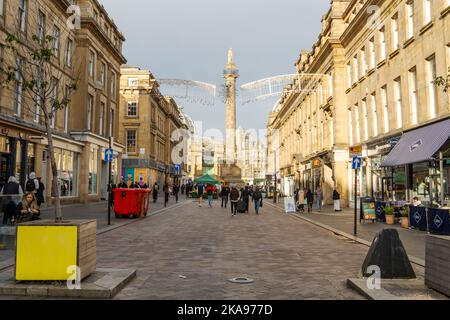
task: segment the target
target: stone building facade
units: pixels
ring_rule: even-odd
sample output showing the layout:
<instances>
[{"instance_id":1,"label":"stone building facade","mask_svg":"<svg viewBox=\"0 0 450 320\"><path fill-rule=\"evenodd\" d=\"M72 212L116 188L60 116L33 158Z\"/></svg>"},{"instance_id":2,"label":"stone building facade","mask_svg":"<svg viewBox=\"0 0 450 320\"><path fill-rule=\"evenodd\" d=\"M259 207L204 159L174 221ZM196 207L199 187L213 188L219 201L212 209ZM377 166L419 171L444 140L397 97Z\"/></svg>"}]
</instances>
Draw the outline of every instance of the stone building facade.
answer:
<instances>
[{"instance_id":1,"label":"stone building facade","mask_svg":"<svg viewBox=\"0 0 450 320\"><path fill-rule=\"evenodd\" d=\"M55 73L56 94L61 100L71 82L76 82L77 88L68 107L57 112L53 125L54 132L55 157L57 162L60 191L63 203L98 201L106 197L107 175L106 164L102 162L104 150L109 144L108 136L115 136L114 145L115 153L119 158L124 147L118 139L118 122L114 115L119 95L119 88L116 84L120 74L120 65L126 61L121 52L124 38L108 15L104 8L96 0L72 1L51 1L2 0L0 4L0 40L2 44L7 34L16 34L26 43L31 44L33 35L40 37L50 35L54 37L54 48L56 55L52 62ZM47 141L42 117L37 110L33 98L17 88L0 88L0 169L1 183L15 175L23 186L29 173L34 171L42 180L46 186L46 203L51 204L51 177L50 162L48 158ZM73 29L66 23L72 15L68 9L71 4L79 5L81 12L80 25ZM17 63L17 57L10 57L6 50L0 49L0 54L6 64ZM120 163L116 160L114 166L116 173L120 170Z\"/></svg>"},{"instance_id":2,"label":"stone building facade","mask_svg":"<svg viewBox=\"0 0 450 320\"><path fill-rule=\"evenodd\" d=\"M119 123L120 127L119 134L125 142L126 148L126 156L123 160L123 176L128 183L137 182L142 178L147 184L152 185L156 182L161 186L167 181L170 185L175 182L180 183L186 175L188 162L183 162L179 168L172 160L172 151L181 142L173 134L175 130L180 129L188 131L188 126L186 118L173 98L164 96L160 93L158 83L150 71L124 65L121 70L120 91Z\"/></svg>"},{"instance_id":3,"label":"stone building facade","mask_svg":"<svg viewBox=\"0 0 450 320\"><path fill-rule=\"evenodd\" d=\"M404 133L449 118L450 114L449 96L432 83L437 75L445 76L450 63L449 34L450 22L449 18L450 4L448 0L395 0L391 1L333 0L329 12L322 18L322 32L310 52L302 51L296 66L300 75L299 79L286 88L275 116L269 123L269 128L278 129L280 137L278 171L282 179L279 188L287 190L291 184L315 189L318 185L323 189L326 202L330 202L332 189L336 187L341 194L344 205L352 204L354 193L349 147L362 147L364 164L358 178L358 195L397 200L406 200L419 193L412 176L429 176L427 164L415 170L413 165L386 168L382 166L384 157L389 153ZM448 176L448 166L443 166L446 171Z\"/></svg>"}]
</instances>

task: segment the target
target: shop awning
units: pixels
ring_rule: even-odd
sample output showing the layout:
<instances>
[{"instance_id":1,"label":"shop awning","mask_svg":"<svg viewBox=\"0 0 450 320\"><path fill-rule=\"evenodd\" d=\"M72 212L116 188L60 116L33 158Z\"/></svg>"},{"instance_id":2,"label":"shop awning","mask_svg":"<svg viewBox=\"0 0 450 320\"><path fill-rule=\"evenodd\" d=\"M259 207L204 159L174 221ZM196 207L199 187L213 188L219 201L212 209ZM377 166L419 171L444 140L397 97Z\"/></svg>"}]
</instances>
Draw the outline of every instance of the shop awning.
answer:
<instances>
[{"instance_id":1,"label":"shop awning","mask_svg":"<svg viewBox=\"0 0 450 320\"><path fill-rule=\"evenodd\" d=\"M449 119L430 125L405 133L397 144L387 156L381 165L384 167L390 167L422 162L433 159L433 157L446 142L450 136L450 119Z\"/></svg>"}]
</instances>

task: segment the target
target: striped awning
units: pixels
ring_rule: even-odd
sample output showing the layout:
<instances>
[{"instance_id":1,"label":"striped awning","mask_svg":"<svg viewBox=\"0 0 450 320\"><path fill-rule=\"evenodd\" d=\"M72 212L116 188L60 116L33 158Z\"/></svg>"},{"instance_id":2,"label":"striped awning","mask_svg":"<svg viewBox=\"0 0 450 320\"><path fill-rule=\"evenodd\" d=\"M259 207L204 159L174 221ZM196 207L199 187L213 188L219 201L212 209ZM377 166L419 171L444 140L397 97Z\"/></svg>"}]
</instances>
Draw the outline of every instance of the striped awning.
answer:
<instances>
[{"instance_id":1,"label":"striped awning","mask_svg":"<svg viewBox=\"0 0 450 320\"><path fill-rule=\"evenodd\" d=\"M450 137L450 119L448 119L403 134L402 138L386 157L381 166L386 167L391 167L432 160L434 156Z\"/></svg>"}]
</instances>

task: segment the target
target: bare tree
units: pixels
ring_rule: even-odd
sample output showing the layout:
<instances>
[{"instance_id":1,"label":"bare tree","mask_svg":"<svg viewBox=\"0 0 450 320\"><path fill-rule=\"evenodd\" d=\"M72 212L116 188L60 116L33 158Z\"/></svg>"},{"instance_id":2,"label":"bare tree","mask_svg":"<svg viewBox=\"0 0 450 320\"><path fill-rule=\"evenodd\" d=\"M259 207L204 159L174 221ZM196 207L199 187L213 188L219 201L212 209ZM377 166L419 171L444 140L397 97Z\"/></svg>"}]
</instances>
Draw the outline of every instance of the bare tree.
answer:
<instances>
[{"instance_id":1,"label":"bare tree","mask_svg":"<svg viewBox=\"0 0 450 320\"><path fill-rule=\"evenodd\" d=\"M59 59L56 53L55 46L56 39L52 36L38 35L33 35L31 41L22 39L22 37L9 33L4 41L4 48L9 58L0 60L0 83L2 87L13 88L15 94L24 94L28 96L28 101L32 101L32 105L28 107L28 111L41 119L47 136L52 176L52 195L54 199L55 209L55 222L62 222L62 215L60 199L60 192L58 184L58 173L54 148L53 135L55 132L55 119L58 111L67 107L70 103L70 98L77 88L76 81L70 79L69 83L65 83L64 93L60 99L58 96L58 87L63 85L58 80L64 78L63 73L55 63L55 59Z\"/></svg>"}]
</instances>

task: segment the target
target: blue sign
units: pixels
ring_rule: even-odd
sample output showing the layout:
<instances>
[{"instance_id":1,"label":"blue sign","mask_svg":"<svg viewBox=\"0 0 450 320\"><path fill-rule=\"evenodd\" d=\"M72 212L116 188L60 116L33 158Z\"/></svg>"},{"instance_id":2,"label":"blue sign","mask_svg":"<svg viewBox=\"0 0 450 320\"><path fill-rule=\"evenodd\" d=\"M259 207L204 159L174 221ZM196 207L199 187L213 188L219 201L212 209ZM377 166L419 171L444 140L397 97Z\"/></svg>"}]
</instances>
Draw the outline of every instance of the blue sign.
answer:
<instances>
[{"instance_id":1,"label":"blue sign","mask_svg":"<svg viewBox=\"0 0 450 320\"><path fill-rule=\"evenodd\" d=\"M361 165L362 161L361 157L353 157L352 162L352 168L353 170L357 170L361 168Z\"/></svg>"},{"instance_id":2,"label":"blue sign","mask_svg":"<svg viewBox=\"0 0 450 320\"><path fill-rule=\"evenodd\" d=\"M105 152L105 159L103 159L107 162L111 162L113 161L114 153L112 149L106 149Z\"/></svg>"},{"instance_id":3,"label":"blue sign","mask_svg":"<svg viewBox=\"0 0 450 320\"><path fill-rule=\"evenodd\" d=\"M175 164L175 166L174 166L176 174L180 174L181 172L181 165L179 164Z\"/></svg>"}]
</instances>

